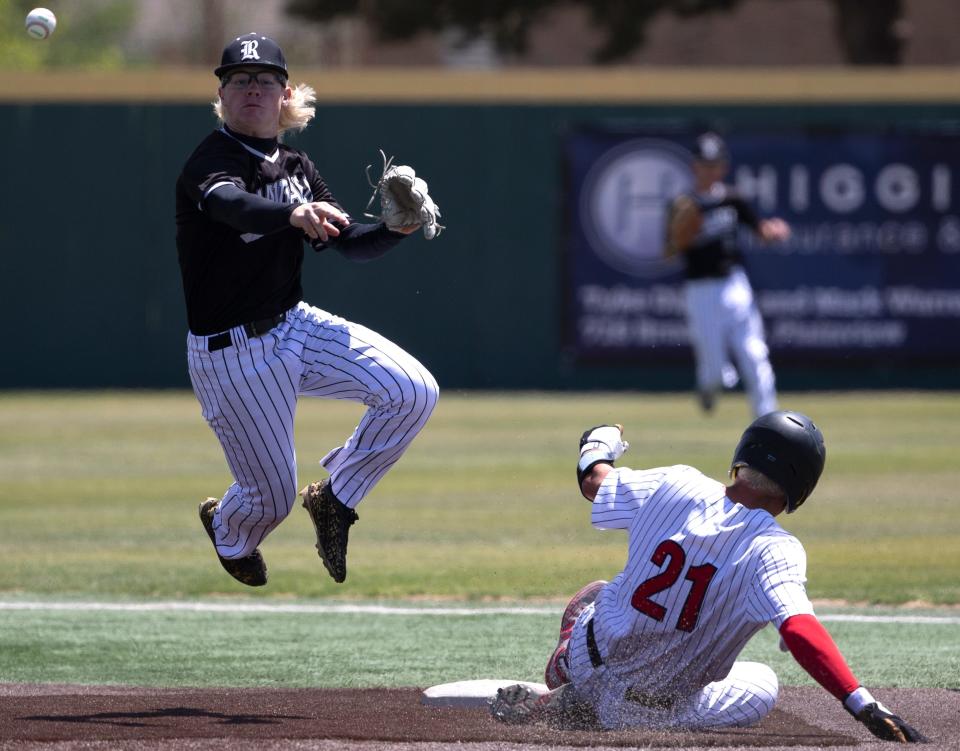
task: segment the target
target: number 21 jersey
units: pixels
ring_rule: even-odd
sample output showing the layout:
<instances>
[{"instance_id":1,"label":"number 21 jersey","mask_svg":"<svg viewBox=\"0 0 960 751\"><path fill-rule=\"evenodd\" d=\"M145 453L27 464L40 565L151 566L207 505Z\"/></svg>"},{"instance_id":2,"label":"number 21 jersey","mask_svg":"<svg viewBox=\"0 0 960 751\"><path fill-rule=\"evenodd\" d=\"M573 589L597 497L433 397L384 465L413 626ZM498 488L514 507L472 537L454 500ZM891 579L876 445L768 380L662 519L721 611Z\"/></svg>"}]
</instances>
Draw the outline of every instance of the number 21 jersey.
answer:
<instances>
[{"instance_id":1,"label":"number 21 jersey","mask_svg":"<svg viewBox=\"0 0 960 751\"><path fill-rule=\"evenodd\" d=\"M725 497L725 486L689 466L679 465L639 471L626 468L614 469L607 476L592 506L592 524L599 529L626 529L630 538L626 568L605 587L596 601L593 629L610 678L650 694L685 696L711 682L724 678L749 638L769 622L778 627L792 615L814 613L805 591L806 555L799 541L780 527L769 512L747 508Z\"/></svg>"}]
</instances>

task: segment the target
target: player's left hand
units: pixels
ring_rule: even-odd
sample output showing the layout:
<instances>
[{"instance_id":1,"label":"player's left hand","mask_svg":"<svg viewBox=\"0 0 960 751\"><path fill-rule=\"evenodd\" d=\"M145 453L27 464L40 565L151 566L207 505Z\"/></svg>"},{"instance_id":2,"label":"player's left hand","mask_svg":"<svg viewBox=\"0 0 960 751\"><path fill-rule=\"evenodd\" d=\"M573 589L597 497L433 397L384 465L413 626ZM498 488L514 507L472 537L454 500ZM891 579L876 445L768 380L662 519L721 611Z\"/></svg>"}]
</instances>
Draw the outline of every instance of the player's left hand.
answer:
<instances>
[{"instance_id":1,"label":"player's left hand","mask_svg":"<svg viewBox=\"0 0 960 751\"><path fill-rule=\"evenodd\" d=\"M766 242L780 242L789 239L791 232L789 224L781 218L770 218L761 221L760 226L760 234L762 239Z\"/></svg>"},{"instance_id":2,"label":"player's left hand","mask_svg":"<svg viewBox=\"0 0 960 751\"><path fill-rule=\"evenodd\" d=\"M440 210L430 194L427 182L417 175L413 167L406 165L393 166L393 157L388 158L381 149L383 161L383 173L375 184L370 177L370 164L367 168L367 178L374 191L367 206L368 210L379 194L382 213L378 216L365 212L366 216L382 220L390 230L409 234L419 228L423 229L424 237L429 240L437 236L444 227L439 224Z\"/></svg>"},{"instance_id":3,"label":"player's left hand","mask_svg":"<svg viewBox=\"0 0 960 751\"><path fill-rule=\"evenodd\" d=\"M890 712L880 704L876 702L865 705L855 717L875 736L881 739L902 743L925 743L930 742L924 735L911 726L898 716Z\"/></svg>"},{"instance_id":4,"label":"player's left hand","mask_svg":"<svg viewBox=\"0 0 960 751\"><path fill-rule=\"evenodd\" d=\"M593 501L603 480L603 476L594 477L592 472L595 466L601 464L612 466L630 446L623 438L623 427L619 424L597 426L584 431L580 440L580 453L577 465L577 482L581 492L587 500Z\"/></svg>"},{"instance_id":5,"label":"player's left hand","mask_svg":"<svg viewBox=\"0 0 960 751\"><path fill-rule=\"evenodd\" d=\"M584 431L580 440L580 451L581 457L588 452L600 456L605 460L613 461L621 457L629 447L629 443L623 439L623 426L619 424L612 425L601 425Z\"/></svg>"}]
</instances>

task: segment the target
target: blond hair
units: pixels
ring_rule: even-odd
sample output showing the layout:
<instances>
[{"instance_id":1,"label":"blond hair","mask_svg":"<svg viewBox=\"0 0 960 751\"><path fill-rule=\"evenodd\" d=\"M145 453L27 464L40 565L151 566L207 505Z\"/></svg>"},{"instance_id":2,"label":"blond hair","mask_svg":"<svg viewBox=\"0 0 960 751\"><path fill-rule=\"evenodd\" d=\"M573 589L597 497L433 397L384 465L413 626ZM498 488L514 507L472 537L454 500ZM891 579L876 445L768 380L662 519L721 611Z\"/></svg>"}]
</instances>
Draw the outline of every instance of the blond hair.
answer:
<instances>
[{"instance_id":1,"label":"blond hair","mask_svg":"<svg viewBox=\"0 0 960 751\"><path fill-rule=\"evenodd\" d=\"M787 495L784 489L777 483L761 472L745 464L736 464L731 469L731 474L734 479L739 480L745 485L764 496L776 502L787 503Z\"/></svg>"},{"instance_id":2,"label":"blond hair","mask_svg":"<svg viewBox=\"0 0 960 751\"><path fill-rule=\"evenodd\" d=\"M283 101L280 112L279 121L278 135L282 136L285 132L292 130L301 131L306 128L315 115L315 108L316 94L314 89L307 84L301 83L292 88L291 95ZM212 104L214 113L222 125L224 121L222 103L219 96Z\"/></svg>"}]
</instances>

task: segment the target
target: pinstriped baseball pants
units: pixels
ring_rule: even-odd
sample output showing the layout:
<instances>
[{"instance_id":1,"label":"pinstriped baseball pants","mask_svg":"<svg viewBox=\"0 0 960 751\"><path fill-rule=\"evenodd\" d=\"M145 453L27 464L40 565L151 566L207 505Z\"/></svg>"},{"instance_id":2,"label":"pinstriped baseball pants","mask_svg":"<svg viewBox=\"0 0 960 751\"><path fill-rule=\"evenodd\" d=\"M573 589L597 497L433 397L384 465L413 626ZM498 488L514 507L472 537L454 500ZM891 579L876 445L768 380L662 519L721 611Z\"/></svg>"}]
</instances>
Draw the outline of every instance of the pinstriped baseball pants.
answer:
<instances>
[{"instance_id":1,"label":"pinstriped baseball pants","mask_svg":"<svg viewBox=\"0 0 960 751\"><path fill-rule=\"evenodd\" d=\"M685 286L685 298L690 339L696 357L698 389L703 392L712 393L731 385L726 382L725 373L731 354L743 380L755 417L778 409L774 373L769 360L762 319L754 301L753 292L743 268L735 268L727 278L689 280Z\"/></svg>"},{"instance_id":2,"label":"pinstriped baseball pants","mask_svg":"<svg viewBox=\"0 0 960 751\"><path fill-rule=\"evenodd\" d=\"M432 375L413 357L377 333L302 302L287 313L286 320L261 337L248 338L242 326L229 330L232 346L209 353L207 336L187 335L188 372L203 415L220 442L234 481L220 501L214 520L218 554L226 558L247 557L290 512L298 491L297 466L294 442L294 420L297 401L301 395L361 402L368 409L345 443L329 452L319 463L329 472L334 493L346 506L355 507L398 460L427 421L437 402L439 389Z\"/></svg>"},{"instance_id":3,"label":"pinstriped baseball pants","mask_svg":"<svg viewBox=\"0 0 960 751\"><path fill-rule=\"evenodd\" d=\"M669 709L649 708L625 699L629 686L618 680L605 664L593 668L586 645L586 624L594 614L592 603L578 619L571 636L567 654L569 675L579 696L593 707L605 729L637 727L699 729L748 726L759 722L774 708L779 692L779 684L775 672L763 663L736 661L725 678L710 683L692 695L678 701Z\"/></svg>"}]
</instances>

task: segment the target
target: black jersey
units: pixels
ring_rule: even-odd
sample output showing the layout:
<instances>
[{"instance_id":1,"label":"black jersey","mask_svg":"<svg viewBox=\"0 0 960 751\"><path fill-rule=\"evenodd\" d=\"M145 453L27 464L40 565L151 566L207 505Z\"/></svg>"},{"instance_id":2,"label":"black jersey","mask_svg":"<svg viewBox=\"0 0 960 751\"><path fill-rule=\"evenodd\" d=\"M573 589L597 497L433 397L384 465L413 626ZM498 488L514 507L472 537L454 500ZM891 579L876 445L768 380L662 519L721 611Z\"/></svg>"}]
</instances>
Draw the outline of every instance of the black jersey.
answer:
<instances>
[{"instance_id":1,"label":"black jersey","mask_svg":"<svg viewBox=\"0 0 960 751\"><path fill-rule=\"evenodd\" d=\"M189 329L195 334L209 335L252 321L270 318L296 305L302 298L301 272L305 234L284 221L276 230L263 234L242 231L212 219L204 209L205 199L220 186L230 185L290 208L304 202L325 201L342 210L306 154L274 140L248 138L220 129L207 136L188 159L176 184L177 249L185 293Z\"/></svg>"},{"instance_id":2,"label":"black jersey","mask_svg":"<svg viewBox=\"0 0 960 751\"><path fill-rule=\"evenodd\" d=\"M742 263L743 257L738 241L739 225L745 225L757 232L759 224L758 219L752 208L732 187L718 183L705 193L694 193L689 195L700 206L703 216L702 228L691 244L684 252L686 278L691 279L726 277L733 267Z\"/></svg>"}]
</instances>

